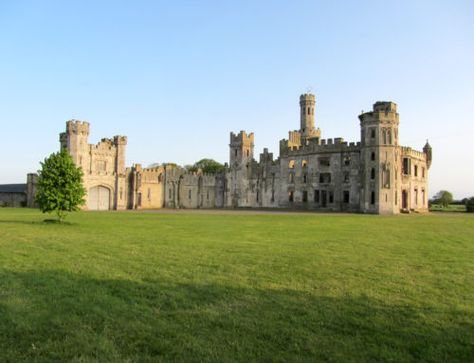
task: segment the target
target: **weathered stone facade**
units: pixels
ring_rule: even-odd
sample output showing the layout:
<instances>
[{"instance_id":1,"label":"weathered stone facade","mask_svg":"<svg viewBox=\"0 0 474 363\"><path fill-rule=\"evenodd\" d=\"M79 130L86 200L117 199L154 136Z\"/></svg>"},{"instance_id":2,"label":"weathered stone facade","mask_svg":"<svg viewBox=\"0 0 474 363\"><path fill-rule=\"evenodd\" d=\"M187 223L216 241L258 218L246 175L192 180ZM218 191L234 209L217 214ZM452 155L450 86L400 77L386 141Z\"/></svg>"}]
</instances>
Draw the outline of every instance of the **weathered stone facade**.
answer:
<instances>
[{"instance_id":1,"label":"weathered stone facade","mask_svg":"<svg viewBox=\"0 0 474 363\"><path fill-rule=\"evenodd\" d=\"M125 152L127 137L117 135L112 139L104 139L96 145L88 144L89 123L72 120L66 123L66 132L60 135L61 147L68 149L76 165L81 166L84 172L84 184L88 192L86 209L197 208L286 208L308 210L358 212L381 214L395 214L401 211L428 211L428 170L431 164L432 150L427 142L422 152L398 145L399 116L396 104L392 102L375 102L372 111L359 115L361 134L361 141L347 143L342 138L321 139L321 130L315 127L315 95L305 94L300 96L300 130L289 131L289 138L280 141L280 155L276 160L266 148L256 161L254 157L254 133L230 133L230 156L224 172L214 175L187 172L184 168L169 165L149 168L136 164L129 168L125 168Z\"/></svg>"}]
</instances>

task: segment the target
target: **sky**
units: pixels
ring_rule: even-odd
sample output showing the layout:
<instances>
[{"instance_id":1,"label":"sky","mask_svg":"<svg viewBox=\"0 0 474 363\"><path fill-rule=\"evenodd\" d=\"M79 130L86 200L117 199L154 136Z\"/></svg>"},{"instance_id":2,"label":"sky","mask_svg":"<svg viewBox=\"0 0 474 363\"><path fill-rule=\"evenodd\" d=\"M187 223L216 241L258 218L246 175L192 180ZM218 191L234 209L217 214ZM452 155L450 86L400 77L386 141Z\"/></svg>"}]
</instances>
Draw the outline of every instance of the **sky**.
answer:
<instances>
[{"instance_id":1,"label":"sky","mask_svg":"<svg viewBox=\"0 0 474 363\"><path fill-rule=\"evenodd\" d=\"M316 126L321 128L323 138L343 137L347 141L360 141L358 114L370 110L377 100L397 102L400 116L399 143L420 150L428 139L433 148L433 163L430 169L430 196L442 189L450 190L456 198L474 196L474 1L403 1L301 1L297 0L207 1L43 1L0 0L0 183L25 183L27 172L36 172L44 158L59 148L58 134L64 131L66 121L73 118L91 123L89 142L96 143L102 138L117 135L128 135L127 165L175 162L182 165L191 164L202 158L213 158L223 163L228 161L229 132L244 130L255 133L255 156L266 147L278 157L279 140L288 137L288 131L299 128L299 95L308 91L316 93Z\"/></svg>"}]
</instances>

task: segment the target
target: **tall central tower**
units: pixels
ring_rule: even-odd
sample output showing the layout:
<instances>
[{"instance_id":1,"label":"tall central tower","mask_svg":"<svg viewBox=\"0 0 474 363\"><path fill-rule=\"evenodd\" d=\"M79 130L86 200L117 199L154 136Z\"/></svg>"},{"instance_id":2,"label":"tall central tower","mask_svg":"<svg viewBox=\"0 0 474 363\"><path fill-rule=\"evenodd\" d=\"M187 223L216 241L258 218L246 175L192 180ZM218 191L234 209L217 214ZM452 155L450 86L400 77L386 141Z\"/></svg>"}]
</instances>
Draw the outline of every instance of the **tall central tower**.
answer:
<instances>
[{"instance_id":1,"label":"tall central tower","mask_svg":"<svg viewBox=\"0 0 474 363\"><path fill-rule=\"evenodd\" d=\"M320 138L320 130L315 128L315 94L308 93L300 95L300 132L303 145L307 142L305 141L312 138Z\"/></svg>"}]
</instances>

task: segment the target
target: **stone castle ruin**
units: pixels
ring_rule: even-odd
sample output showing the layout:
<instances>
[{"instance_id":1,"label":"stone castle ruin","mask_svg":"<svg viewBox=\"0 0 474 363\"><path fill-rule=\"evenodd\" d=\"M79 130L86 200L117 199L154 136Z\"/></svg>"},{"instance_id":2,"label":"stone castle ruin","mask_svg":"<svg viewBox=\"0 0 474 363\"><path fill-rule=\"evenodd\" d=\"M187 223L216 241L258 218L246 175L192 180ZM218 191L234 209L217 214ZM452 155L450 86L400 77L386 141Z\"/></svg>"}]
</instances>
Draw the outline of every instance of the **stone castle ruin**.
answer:
<instances>
[{"instance_id":1,"label":"stone castle ruin","mask_svg":"<svg viewBox=\"0 0 474 363\"><path fill-rule=\"evenodd\" d=\"M399 116L396 103L390 102L375 102L372 111L359 114L361 136L359 142L345 142L342 138L322 139L320 129L315 127L315 110L316 102L314 94L302 94L300 98L300 129L289 132L288 139L280 140L279 157L275 159L265 148L256 161L254 157L254 134L242 131L230 134L229 161L223 172L214 175L188 171L180 166L168 165L146 168L137 163L129 167L125 167L126 136L116 136L111 139L102 139L96 146L88 143L90 123L73 120L66 122L66 132L60 134L60 147L68 149L75 163L84 170L84 183L87 193L85 210L110 210L161 208L281 208L306 210L356 212L379 214L395 214L403 212L428 210L428 172L432 158L432 149L428 143L419 151L399 145Z\"/></svg>"}]
</instances>

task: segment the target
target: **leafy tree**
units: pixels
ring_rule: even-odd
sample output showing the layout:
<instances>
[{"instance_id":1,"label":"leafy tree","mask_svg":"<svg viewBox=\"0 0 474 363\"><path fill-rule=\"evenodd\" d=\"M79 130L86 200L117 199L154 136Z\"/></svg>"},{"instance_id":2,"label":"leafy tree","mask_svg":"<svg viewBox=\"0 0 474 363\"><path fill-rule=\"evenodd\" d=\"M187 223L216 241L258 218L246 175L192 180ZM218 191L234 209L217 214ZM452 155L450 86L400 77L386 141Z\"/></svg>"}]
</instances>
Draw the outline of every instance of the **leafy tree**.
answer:
<instances>
[{"instance_id":1,"label":"leafy tree","mask_svg":"<svg viewBox=\"0 0 474 363\"><path fill-rule=\"evenodd\" d=\"M198 161L192 166L188 169L189 171L194 172L198 170L199 169L201 169L204 173L213 174L220 172L224 170L224 165L212 159L207 159L205 158Z\"/></svg>"},{"instance_id":2,"label":"leafy tree","mask_svg":"<svg viewBox=\"0 0 474 363\"><path fill-rule=\"evenodd\" d=\"M474 213L474 197L469 197L471 198L466 198L466 202L465 203L466 207L466 211L469 213Z\"/></svg>"},{"instance_id":3,"label":"leafy tree","mask_svg":"<svg viewBox=\"0 0 474 363\"><path fill-rule=\"evenodd\" d=\"M436 204L440 204L444 207L448 207L449 205L453 200L453 196L451 192L444 190L442 190L438 192L434 198Z\"/></svg>"},{"instance_id":4,"label":"leafy tree","mask_svg":"<svg viewBox=\"0 0 474 363\"><path fill-rule=\"evenodd\" d=\"M36 201L43 213L50 213L55 212L59 222L63 221L67 212L78 211L80 206L84 204L84 197L86 192L82 184L82 179L83 173L81 168L76 167L71 157L67 151L63 149L59 152L52 154L41 163L41 170L38 171L38 179Z\"/></svg>"}]
</instances>

